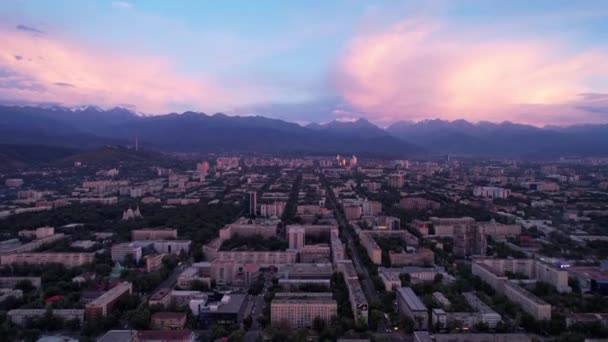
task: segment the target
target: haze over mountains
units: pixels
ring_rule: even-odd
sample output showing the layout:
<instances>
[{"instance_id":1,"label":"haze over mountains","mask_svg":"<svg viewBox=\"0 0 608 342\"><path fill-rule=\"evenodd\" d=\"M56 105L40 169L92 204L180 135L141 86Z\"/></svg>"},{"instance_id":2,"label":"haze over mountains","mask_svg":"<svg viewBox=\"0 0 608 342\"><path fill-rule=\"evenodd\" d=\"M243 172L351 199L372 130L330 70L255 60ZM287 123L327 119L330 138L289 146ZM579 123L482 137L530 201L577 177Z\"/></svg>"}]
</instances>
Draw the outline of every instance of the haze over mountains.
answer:
<instances>
[{"instance_id":1,"label":"haze over mountains","mask_svg":"<svg viewBox=\"0 0 608 342\"><path fill-rule=\"evenodd\" d=\"M567 155L591 156L608 154L608 125L583 125L567 127L547 127L543 128L506 122L500 124L485 122L475 124L462 120L451 121L429 120L418 122L397 122L383 130L363 118L353 122L334 121L324 124L311 124L304 127L294 123L257 116L229 116L222 114L208 115L192 112L154 116L141 116L121 107L105 110L92 106L73 109L58 107L24 107L0 106L0 144L21 145L41 145L85 149L110 144L132 145L137 135L141 146L153 149L181 152L227 152L353 154L373 156L402 157L448 154L475 156L530 158L546 158Z\"/></svg>"}]
</instances>

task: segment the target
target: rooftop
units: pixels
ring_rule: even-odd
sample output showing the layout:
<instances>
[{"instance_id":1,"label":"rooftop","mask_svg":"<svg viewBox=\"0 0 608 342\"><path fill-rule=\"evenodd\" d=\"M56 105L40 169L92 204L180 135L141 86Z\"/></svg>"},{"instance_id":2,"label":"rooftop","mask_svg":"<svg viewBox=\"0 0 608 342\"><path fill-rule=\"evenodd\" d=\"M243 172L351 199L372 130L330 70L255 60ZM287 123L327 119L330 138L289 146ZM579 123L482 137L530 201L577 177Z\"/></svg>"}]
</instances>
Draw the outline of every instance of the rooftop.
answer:
<instances>
[{"instance_id":1,"label":"rooftop","mask_svg":"<svg viewBox=\"0 0 608 342\"><path fill-rule=\"evenodd\" d=\"M148 340L168 341L175 340L186 340L194 333L190 330L143 330L137 332L139 339Z\"/></svg>"},{"instance_id":2,"label":"rooftop","mask_svg":"<svg viewBox=\"0 0 608 342\"><path fill-rule=\"evenodd\" d=\"M97 340L97 342L129 342L134 340L137 333L137 331L133 330L111 330L107 332L107 333Z\"/></svg>"},{"instance_id":3,"label":"rooftop","mask_svg":"<svg viewBox=\"0 0 608 342\"><path fill-rule=\"evenodd\" d=\"M186 317L186 313L184 312L157 312L153 314L152 314L151 318L154 319L185 319Z\"/></svg>"},{"instance_id":4,"label":"rooftop","mask_svg":"<svg viewBox=\"0 0 608 342\"><path fill-rule=\"evenodd\" d=\"M240 312L242 306L248 294L223 294L217 293L209 296L204 306L212 312L227 313L236 313Z\"/></svg>"},{"instance_id":5,"label":"rooftop","mask_svg":"<svg viewBox=\"0 0 608 342\"><path fill-rule=\"evenodd\" d=\"M463 293L463 295L470 306L479 312L482 313L486 314L491 313L497 313L491 308L476 295L474 293L470 292L465 292L467 293Z\"/></svg>"},{"instance_id":6,"label":"rooftop","mask_svg":"<svg viewBox=\"0 0 608 342\"><path fill-rule=\"evenodd\" d=\"M409 308L413 311L427 311L427 308L421 301L418 297L410 287L403 287L398 289L399 297L403 298Z\"/></svg>"}]
</instances>

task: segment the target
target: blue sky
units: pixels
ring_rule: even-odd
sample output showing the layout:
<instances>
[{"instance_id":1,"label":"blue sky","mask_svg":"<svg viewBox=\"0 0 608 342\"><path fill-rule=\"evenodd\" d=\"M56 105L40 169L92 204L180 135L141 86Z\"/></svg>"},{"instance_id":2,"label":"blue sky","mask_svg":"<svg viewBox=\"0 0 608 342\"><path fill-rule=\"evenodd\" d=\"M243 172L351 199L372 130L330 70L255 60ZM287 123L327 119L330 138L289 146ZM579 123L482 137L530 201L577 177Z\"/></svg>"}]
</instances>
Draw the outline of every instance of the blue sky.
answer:
<instances>
[{"instance_id":1,"label":"blue sky","mask_svg":"<svg viewBox=\"0 0 608 342\"><path fill-rule=\"evenodd\" d=\"M7 43L0 64L0 100L7 102L115 105L126 105L150 114L189 110L247 115L258 114L300 122L343 120L364 117L381 124L404 120L432 118L504 121L526 121L533 124L608 122L608 67L606 63L608 40L608 4L602 1L433 1L424 3L409 1L44 1L8 0L0 3L0 31Z\"/></svg>"}]
</instances>

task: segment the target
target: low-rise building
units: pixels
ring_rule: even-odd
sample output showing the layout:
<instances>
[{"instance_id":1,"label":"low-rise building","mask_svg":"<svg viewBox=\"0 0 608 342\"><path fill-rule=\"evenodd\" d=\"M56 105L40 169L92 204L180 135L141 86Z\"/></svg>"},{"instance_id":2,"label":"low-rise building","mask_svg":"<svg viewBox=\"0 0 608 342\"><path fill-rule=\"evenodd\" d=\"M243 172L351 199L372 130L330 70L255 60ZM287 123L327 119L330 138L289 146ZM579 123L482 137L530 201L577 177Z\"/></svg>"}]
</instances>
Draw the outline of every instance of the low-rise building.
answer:
<instances>
[{"instance_id":1,"label":"low-rise building","mask_svg":"<svg viewBox=\"0 0 608 342\"><path fill-rule=\"evenodd\" d=\"M151 324L154 329L167 330L183 330L186 324L187 316L185 312L157 312L151 315Z\"/></svg>"},{"instance_id":2,"label":"low-rise building","mask_svg":"<svg viewBox=\"0 0 608 342\"><path fill-rule=\"evenodd\" d=\"M434 292L433 294L433 298L435 302L439 304L442 308L447 309L448 309L451 307L451 303L449 300L443 293L439 292Z\"/></svg>"},{"instance_id":3,"label":"low-rise building","mask_svg":"<svg viewBox=\"0 0 608 342\"><path fill-rule=\"evenodd\" d=\"M160 288L149 297L148 302L149 306L154 306L159 305L157 306L167 307L171 302L171 289L169 288Z\"/></svg>"},{"instance_id":4,"label":"low-rise building","mask_svg":"<svg viewBox=\"0 0 608 342\"><path fill-rule=\"evenodd\" d=\"M241 322L245 306L246 294L231 294L213 293L204 298L197 300L194 299L190 301L190 308L195 316L199 317L200 324L202 328L206 328L214 324L227 325L237 324Z\"/></svg>"},{"instance_id":5,"label":"low-rise building","mask_svg":"<svg viewBox=\"0 0 608 342\"><path fill-rule=\"evenodd\" d=\"M426 331L415 331L413 341L416 342L531 342L532 340L528 335L520 333L507 333L503 334L493 333L459 333L437 334L430 334Z\"/></svg>"},{"instance_id":6,"label":"low-rise building","mask_svg":"<svg viewBox=\"0 0 608 342\"><path fill-rule=\"evenodd\" d=\"M479 186L473 189L473 195L477 197L482 197L492 199L496 198L505 199L509 197L512 190L498 187Z\"/></svg>"},{"instance_id":7,"label":"low-rise building","mask_svg":"<svg viewBox=\"0 0 608 342\"><path fill-rule=\"evenodd\" d=\"M41 278L39 277L0 277L0 288L14 288L19 284L23 282L29 282L33 287L38 288L41 286Z\"/></svg>"},{"instance_id":8,"label":"low-rise building","mask_svg":"<svg viewBox=\"0 0 608 342\"><path fill-rule=\"evenodd\" d=\"M31 253L18 253L0 256L0 262L2 265L17 264L23 263L28 264L39 264L58 263L63 265L67 268L71 268L81 266L88 263L92 263L94 260L94 253L65 253L43 252L37 253L33 252Z\"/></svg>"},{"instance_id":9,"label":"low-rise building","mask_svg":"<svg viewBox=\"0 0 608 342\"><path fill-rule=\"evenodd\" d=\"M132 243L122 243L111 246L111 256L113 261L124 262L129 254L133 259L136 263L141 259L143 254L143 250L141 246L130 242Z\"/></svg>"},{"instance_id":10,"label":"low-rise building","mask_svg":"<svg viewBox=\"0 0 608 342\"><path fill-rule=\"evenodd\" d=\"M478 297L474 293L469 292L463 293L463 295L468 304L480 315L481 322L485 324L491 328L495 328L496 326L502 319L501 315L496 312L485 303Z\"/></svg>"},{"instance_id":11,"label":"low-rise building","mask_svg":"<svg viewBox=\"0 0 608 342\"><path fill-rule=\"evenodd\" d=\"M33 318L40 318L46 316L49 310L45 309L14 309L7 312L8 319L13 323L17 325L23 325ZM59 317L65 321L77 320L81 323L83 322L85 310L81 309L52 309L50 312L53 316Z\"/></svg>"},{"instance_id":12,"label":"low-rise building","mask_svg":"<svg viewBox=\"0 0 608 342\"><path fill-rule=\"evenodd\" d=\"M162 240L177 239L177 230L169 228L146 228L144 229L138 229L132 231L132 241L143 240Z\"/></svg>"},{"instance_id":13,"label":"low-rise building","mask_svg":"<svg viewBox=\"0 0 608 342\"><path fill-rule=\"evenodd\" d=\"M137 336L135 341L140 342L160 342L158 341L167 342L194 342L196 339L194 332L190 330L141 330L137 332Z\"/></svg>"}]
</instances>

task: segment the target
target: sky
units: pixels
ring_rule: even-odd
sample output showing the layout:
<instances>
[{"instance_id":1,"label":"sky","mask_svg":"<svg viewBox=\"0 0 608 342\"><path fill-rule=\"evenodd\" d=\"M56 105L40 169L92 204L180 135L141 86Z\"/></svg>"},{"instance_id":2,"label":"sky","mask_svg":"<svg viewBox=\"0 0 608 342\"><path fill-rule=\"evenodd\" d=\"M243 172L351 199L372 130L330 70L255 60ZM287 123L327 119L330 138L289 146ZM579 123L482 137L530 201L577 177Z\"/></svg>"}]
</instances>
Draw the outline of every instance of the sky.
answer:
<instances>
[{"instance_id":1,"label":"sky","mask_svg":"<svg viewBox=\"0 0 608 342\"><path fill-rule=\"evenodd\" d=\"M527 123L540 126L608 122L608 5L607 1L501 1L483 0L419 1L365 1L349 0L317 1L198 1L4 0L0 2L0 102L12 104L56 104L66 106L96 105L103 107L121 106L149 115L192 110L207 113L222 112L231 115L261 115L300 123L342 121L365 118L383 127L395 122L434 119Z\"/></svg>"}]
</instances>

